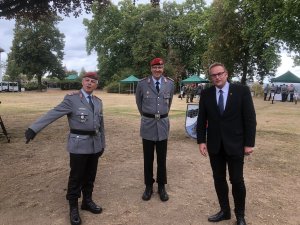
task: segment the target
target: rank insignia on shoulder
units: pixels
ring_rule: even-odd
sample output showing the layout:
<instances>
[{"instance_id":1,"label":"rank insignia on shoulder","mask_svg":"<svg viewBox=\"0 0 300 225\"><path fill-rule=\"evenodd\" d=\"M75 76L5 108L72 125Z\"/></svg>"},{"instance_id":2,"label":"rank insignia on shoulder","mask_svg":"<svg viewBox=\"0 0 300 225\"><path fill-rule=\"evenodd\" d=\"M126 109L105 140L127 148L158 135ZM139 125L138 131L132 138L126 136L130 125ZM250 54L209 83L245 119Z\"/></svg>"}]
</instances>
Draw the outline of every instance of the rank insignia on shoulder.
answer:
<instances>
[{"instance_id":1,"label":"rank insignia on shoulder","mask_svg":"<svg viewBox=\"0 0 300 225\"><path fill-rule=\"evenodd\" d=\"M79 91L76 91L66 94L70 96L72 95L75 95L81 93Z\"/></svg>"},{"instance_id":2,"label":"rank insignia on shoulder","mask_svg":"<svg viewBox=\"0 0 300 225\"><path fill-rule=\"evenodd\" d=\"M172 78L168 77L166 78L169 80L170 80L174 82L174 80Z\"/></svg>"},{"instance_id":3,"label":"rank insignia on shoulder","mask_svg":"<svg viewBox=\"0 0 300 225\"><path fill-rule=\"evenodd\" d=\"M100 98L94 95L93 96L100 101L102 101Z\"/></svg>"}]
</instances>

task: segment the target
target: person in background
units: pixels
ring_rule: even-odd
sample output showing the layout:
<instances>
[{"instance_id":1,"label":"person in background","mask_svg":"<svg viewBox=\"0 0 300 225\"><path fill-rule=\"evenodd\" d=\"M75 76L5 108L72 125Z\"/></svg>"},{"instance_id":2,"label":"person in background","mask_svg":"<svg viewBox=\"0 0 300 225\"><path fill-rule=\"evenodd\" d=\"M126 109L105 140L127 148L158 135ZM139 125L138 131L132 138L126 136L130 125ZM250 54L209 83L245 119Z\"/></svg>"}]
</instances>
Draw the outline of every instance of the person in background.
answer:
<instances>
[{"instance_id":1,"label":"person in background","mask_svg":"<svg viewBox=\"0 0 300 225\"><path fill-rule=\"evenodd\" d=\"M281 87L281 90L282 102L286 102L288 94L288 89L286 85L284 83Z\"/></svg>"},{"instance_id":2,"label":"person in background","mask_svg":"<svg viewBox=\"0 0 300 225\"><path fill-rule=\"evenodd\" d=\"M201 92L203 88L201 84L200 83L197 85L196 92L196 97L199 102L200 98Z\"/></svg>"},{"instance_id":3,"label":"person in background","mask_svg":"<svg viewBox=\"0 0 300 225\"><path fill-rule=\"evenodd\" d=\"M250 91L248 87L235 84L231 84L227 81L228 77L228 73L224 65L220 63L214 63L209 68L209 73L213 86L202 91L199 104L199 110L197 122L197 141L200 153L205 157L209 155L210 162L213 174L214 183L220 207L220 212L208 217L208 222L217 222L231 219L231 212L228 195L229 189L226 177L226 168L228 168L229 175L229 179L232 185L232 193L234 201L234 210L237 221L237 225L245 225L245 207L246 191L243 174L244 160L244 156L252 153L255 142L256 126L256 115Z\"/></svg>"},{"instance_id":4,"label":"person in background","mask_svg":"<svg viewBox=\"0 0 300 225\"><path fill-rule=\"evenodd\" d=\"M273 101L274 100L275 92L276 94L276 89L277 89L275 85L272 83L270 88L270 92L268 100L269 102L272 97L273 97Z\"/></svg>"},{"instance_id":5,"label":"person in background","mask_svg":"<svg viewBox=\"0 0 300 225\"><path fill-rule=\"evenodd\" d=\"M264 87L263 92L264 90L264 101L268 100L267 99L267 96L270 90L270 88L269 84L266 84Z\"/></svg>"},{"instance_id":6,"label":"person in background","mask_svg":"<svg viewBox=\"0 0 300 225\"><path fill-rule=\"evenodd\" d=\"M293 84L290 84L288 88L288 90L290 97L290 102L293 102L294 100L294 96L295 88Z\"/></svg>"},{"instance_id":7,"label":"person in background","mask_svg":"<svg viewBox=\"0 0 300 225\"><path fill-rule=\"evenodd\" d=\"M170 126L169 121L169 113L172 102L174 90L174 84L173 80L163 75L164 69L164 61L160 58L154 58L150 63L152 75L149 76L139 81L136 90L136 102L141 118L140 134L142 138L143 147L144 169L144 182L146 187L141 199L145 201L150 200L153 192L153 184L155 181L153 178L153 172L154 152L156 149L157 161L157 174L156 181L158 184L158 191L161 201L168 201L169 197L164 186L167 182L166 160L167 154L167 146Z\"/></svg>"},{"instance_id":8,"label":"person in background","mask_svg":"<svg viewBox=\"0 0 300 225\"><path fill-rule=\"evenodd\" d=\"M98 75L94 72L88 72L83 76L82 83L82 87L80 91L67 95L62 102L32 124L25 132L26 144L33 140L37 133L53 122L61 117L66 115L68 119L70 130L67 147L70 159L70 171L66 198L69 202L70 210L70 224L77 225L81 224L81 220L78 208L78 200L83 194L81 209L89 211L95 214L100 214L103 209L92 200L92 196L97 170L99 157L103 154L106 145L105 140L103 113L103 107L102 100L95 96L92 92L98 87Z\"/></svg>"}]
</instances>

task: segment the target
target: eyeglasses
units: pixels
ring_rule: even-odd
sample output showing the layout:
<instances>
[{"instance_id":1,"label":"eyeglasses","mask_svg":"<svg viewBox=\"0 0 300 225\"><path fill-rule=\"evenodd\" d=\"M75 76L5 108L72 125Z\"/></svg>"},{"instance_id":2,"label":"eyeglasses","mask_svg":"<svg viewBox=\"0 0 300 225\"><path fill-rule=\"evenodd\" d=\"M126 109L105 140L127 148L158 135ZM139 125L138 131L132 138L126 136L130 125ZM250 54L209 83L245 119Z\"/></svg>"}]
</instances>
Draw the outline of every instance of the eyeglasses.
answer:
<instances>
[{"instance_id":1,"label":"eyeglasses","mask_svg":"<svg viewBox=\"0 0 300 225\"><path fill-rule=\"evenodd\" d=\"M88 83L89 82L93 83L94 84L98 84L98 80L88 78L84 78L84 81Z\"/></svg>"},{"instance_id":2,"label":"eyeglasses","mask_svg":"<svg viewBox=\"0 0 300 225\"><path fill-rule=\"evenodd\" d=\"M215 74L211 74L209 75L213 78L219 77L222 77L223 75L226 71L222 71L224 72L220 72Z\"/></svg>"},{"instance_id":3,"label":"eyeglasses","mask_svg":"<svg viewBox=\"0 0 300 225\"><path fill-rule=\"evenodd\" d=\"M163 69L165 67L163 66L152 66L152 69Z\"/></svg>"}]
</instances>

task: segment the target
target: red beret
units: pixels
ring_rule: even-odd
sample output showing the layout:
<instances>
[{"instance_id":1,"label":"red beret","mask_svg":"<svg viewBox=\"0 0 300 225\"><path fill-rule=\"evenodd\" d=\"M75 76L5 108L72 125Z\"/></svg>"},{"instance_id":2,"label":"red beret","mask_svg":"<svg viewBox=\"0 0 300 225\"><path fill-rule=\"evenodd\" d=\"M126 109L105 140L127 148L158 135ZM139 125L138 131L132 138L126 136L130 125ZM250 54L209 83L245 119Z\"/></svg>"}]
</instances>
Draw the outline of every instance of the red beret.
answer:
<instances>
[{"instance_id":1,"label":"red beret","mask_svg":"<svg viewBox=\"0 0 300 225\"><path fill-rule=\"evenodd\" d=\"M160 58L154 58L151 62L150 64L151 66L158 65L164 65L164 61Z\"/></svg>"},{"instance_id":2,"label":"red beret","mask_svg":"<svg viewBox=\"0 0 300 225\"><path fill-rule=\"evenodd\" d=\"M87 77L93 79L98 80L98 77L96 72L86 72L84 76L82 77L85 78Z\"/></svg>"}]
</instances>

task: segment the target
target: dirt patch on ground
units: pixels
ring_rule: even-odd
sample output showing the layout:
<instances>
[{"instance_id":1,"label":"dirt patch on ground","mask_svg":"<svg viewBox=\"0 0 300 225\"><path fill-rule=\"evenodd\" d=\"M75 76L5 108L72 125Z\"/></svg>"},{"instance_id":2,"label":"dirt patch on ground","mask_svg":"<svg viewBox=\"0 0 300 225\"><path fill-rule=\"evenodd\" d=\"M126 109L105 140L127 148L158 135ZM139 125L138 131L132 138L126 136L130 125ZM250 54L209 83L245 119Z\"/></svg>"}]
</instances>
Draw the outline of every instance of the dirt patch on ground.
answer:
<instances>
[{"instance_id":1,"label":"dirt patch on ground","mask_svg":"<svg viewBox=\"0 0 300 225\"><path fill-rule=\"evenodd\" d=\"M207 216L214 213L219 209L213 185L211 170L208 159L200 155L196 142L186 136L184 127L186 106L185 101L175 97L171 113L171 130L168 151L168 182L167 189L171 199L164 203L160 201L157 192L149 202L142 201L141 196L144 190L143 175L142 145L139 135L140 119L135 104L134 95L122 95L97 92L96 95L103 99L107 142L107 149L100 161L93 199L105 209L101 215L93 215L85 211L80 211L83 224L100 225L201 225L210 224L207 220ZM33 142L25 144L24 131L32 122L61 101L67 92L51 90L43 93L26 92L22 93L0 93L0 112L11 138L11 143L7 143L2 134L0 138L0 225L69 224L68 211L68 203L65 198L69 170L68 163L68 154L65 150L68 128L66 118L61 118L39 133ZM277 102L273 105L255 98L258 125L257 130L257 143L255 153L245 161L245 178L247 189L246 220L250 225L274 224L279 225L300 225L300 168L299 163L300 123L300 105ZM231 225L235 223L235 218L218 224L223 225Z\"/></svg>"}]
</instances>

